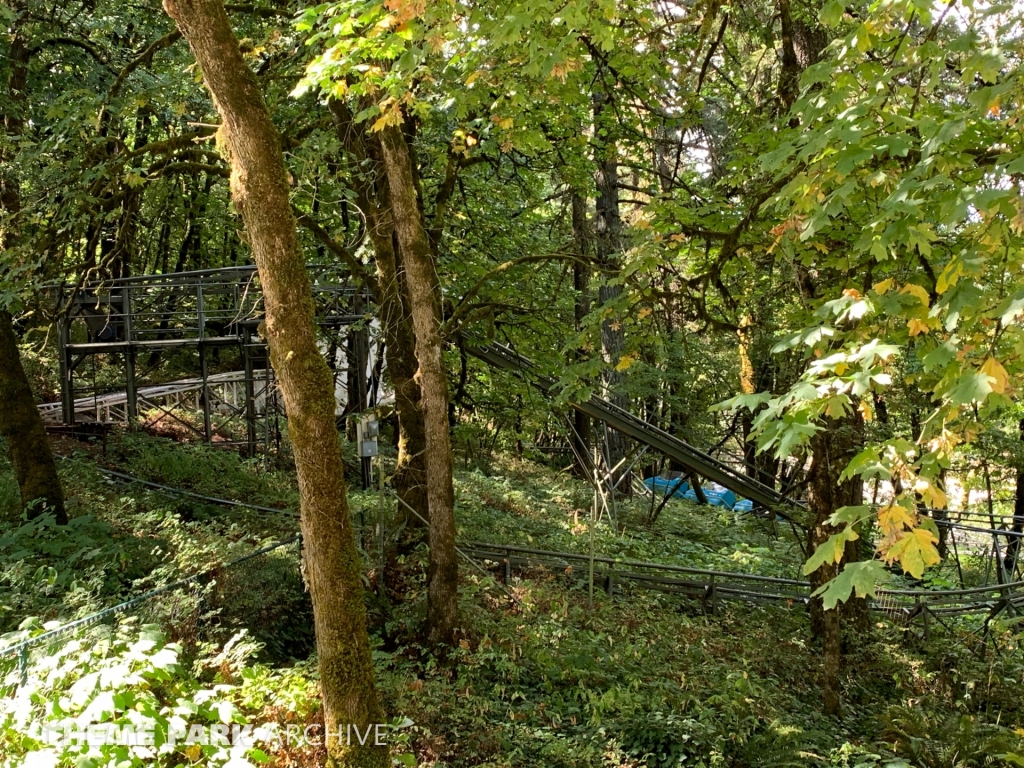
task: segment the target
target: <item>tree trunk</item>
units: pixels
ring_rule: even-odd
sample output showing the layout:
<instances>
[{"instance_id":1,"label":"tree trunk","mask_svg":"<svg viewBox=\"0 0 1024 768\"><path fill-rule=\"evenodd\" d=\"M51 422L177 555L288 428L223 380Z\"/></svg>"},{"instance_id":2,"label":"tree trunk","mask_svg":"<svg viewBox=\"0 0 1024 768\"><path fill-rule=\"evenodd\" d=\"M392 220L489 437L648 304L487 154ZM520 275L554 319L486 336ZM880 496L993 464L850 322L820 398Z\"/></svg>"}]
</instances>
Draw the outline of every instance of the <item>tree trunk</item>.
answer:
<instances>
[{"instance_id":1,"label":"tree trunk","mask_svg":"<svg viewBox=\"0 0 1024 768\"><path fill-rule=\"evenodd\" d=\"M829 40L825 31L816 23L808 23L804 18L817 19L822 3L816 1L808 4L803 12L804 17L794 17L790 0L779 0L779 13L781 32L781 64L778 88L779 97L784 109L788 111L795 101L799 93L799 81L804 69L818 62Z\"/></svg>"},{"instance_id":2,"label":"tree trunk","mask_svg":"<svg viewBox=\"0 0 1024 768\"><path fill-rule=\"evenodd\" d=\"M419 206L413 164L406 139L399 128L391 126L380 132L384 164L387 176L397 239L406 272L416 344L416 354L426 437L426 470L428 505L430 511L427 628L428 642L435 647L453 645L458 617L458 567L455 548L454 495L452 478L453 464L448 418L448 383L444 364L439 287L429 238Z\"/></svg>"},{"instance_id":3,"label":"tree trunk","mask_svg":"<svg viewBox=\"0 0 1024 768\"><path fill-rule=\"evenodd\" d=\"M862 425L856 410L841 419L827 419L823 430L816 433L811 440L812 459L808 479L808 502L815 519L810 534L810 552L838 531L827 522L839 507L862 504L862 484L858 477L840 483L840 474L856 454L863 440ZM823 640L823 676L822 680L824 707L826 714L836 715L840 713L841 631L840 617L856 620L858 615L867 616L865 599L852 596L843 607L825 611L820 597L813 599L810 604L812 632ZM826 564L810 575L811 589L815 590L838 574L839 568L836 564ZM843 561L856 560L856 547L848 547Z\"/></svg>"},{"instance_id":4,"label":"tree trunk","mask_svg":"<svg viewBox=\"0 0 1024 768\"><path fill-rule=\"evenodd\" d=\"M46 510L29 506L31 502L41 499L60 525L68 522L62 490L53 455L20 358L11 314L6 310L0 310L0 434L5 438L19 488L22 504L34 517ZM12 5L17 17L12 25L9 53L8 106L3 116L3 125L9 146L15 144L25 128L24 111L27 99L27 72L30 52L22 27L27 9L25 1ZM5 152L0 158L0 207L9 219L14 219L21 211L20 181L15 175ZM17 235L9 225L0 229L0 251L5 250L16 240Z\"/></svg>"},{"instance_id":5,"label":"tree trunk","mask_svg":"<svg viewBox=\"0 0 1024 768\"><path fill-rule=\"evenodd\" d=\"M1010 531L1019 535L1009 537L1004 557L1004 569L1010 580L1014 581L1014 574L1019 553L1021 538L1020 534L1024 531L1024 460L1020 460L1015 471L1015 498L1013 520ZM1024 442L1024 418L1019 423L1019 439Z\"/></svg>"},{"instance_id":6,"label":"tree trunk","mask_svg":"<svg viewBox=\"0 0 1024 768\"><path fill-rule=\"evenodd\" d=\"M377 695L367 633L361 566L350 523L341 453L334 417L335 403L331 373L316 344L312 294L290 206L287 174L278 137L252 72L244 62L221 0L165 0L164 7L190 44L222 119L221 133L232 169L231 188L235 206L241 213L253 251L265 299L266 317L262 332L266 336L274 369L283 395L299 481L305 576L312 600L325 719L328 729L328 752L342 766L387 766L388 749L339 740L338 736L349 724L364 728L383 719Z\"/></svg>"},{"instance_id":7,"label":"tree trunk","mask_svg":"<svg viewBox=\"0 0 1024 768\"><path fill-rule=\"evenodd\" d=\"M387 180L383 167L382 149L379 142L364 135L362 127L355 125L351 112L344 102L332 98L328 103L339 139L353 158L354 169L349 180L357 195L357 201L366 218L366 232L373 246L377 275L375 289L385 341L387 370L393 386L398 417L398 454L392 482L398 496L424 519L429 519L425 466L426 442L423 414L420 404L420 387L416 379L416 349L406 281L397 244ZM407 524L415 528L423 523L414 514L406 518ZM400 514L404 516L407 509L401 507Z\"/></svg>"},{"instance_id":8,"label":"tree trunk","mask_svg":"<svg viewBox=\"0 0 1024 768\"><path fill-rule=\"evenodd\" d=\"M739 360L740 390L745 394L751 394L762 391L771 391L773 384L772 367L773 363L771 354L763 343L759 343L757 320L748 314L741 317L737 333ZM749 476L774 489L779 469L779 461L769 452L758 453L756 442L751 436L756 413L744 408L741 417L741 425L745 473Z\"/></svg>"},{"instance_id":9,"label":"tree trunk","mask_svg":"<svg viewBox=\"0 0 1024 768\"><path fill-rule=\"evenodd\" d=\"M574 192L571 196L571 211L573 238L578 261L573 264L573 274L575 295L574 310L575 329L577 333L581 332L585 316L590 312L589 282L590 276L588 267L582 262L587 260L591 251L591 238L587 219L586 198ZM573 422L574 432L571 438L574 448L574 464L577 477L591 479L591 473L587 459L590 455L590 441L591 421L589 416L577 409L573 409ZM583 352L579 350L576 357L582 356Z\"/></svg>"},{"instance_id":10,"label":"tree trunk","mask_svg":"<svg viewBox=\"0 0 1024 768\"><path fill-rule=\"evenodd\" d=\"M9 455L13 464L23 506L33 518L47 511L52 512L60 525L68 522L61 486L54 459L40 414L37 408L20 358L10 313L0 310L0 409L0 433L7 442ZM29 506L32 501L43 500L44 507Z\"/></svg>"},{"instance_id":11,"label":"tree trunk","mask_svg":"<svg viewBox=\"0 0 1024 768\"><path fill-rule=\"evenodd\" d=\"M593 112L595 136L595 181L596 189L595 254L597 263L612 273L618 269L622 242L622 225L619 208L618 164L616 143L608 134L608 94L598 90L593 96ZM629 398L621 391L625 376L616 369L624 350L624 335L621 324L613 318L605 318L601 327L602 351L606 366L604 378L605 396L616 406L629 410ZM625 459L627 451L627 438L617 430L607 430L607 440L609 471ZM622 290L621 286L607 284L607 274L598 291L599 304L603 305L619 296ZM628 494L630 490L630 481L626 479L618 485L622 492ZM612 478L617 483L624 473L621 469Z\"/></svg>"}]
</instances>

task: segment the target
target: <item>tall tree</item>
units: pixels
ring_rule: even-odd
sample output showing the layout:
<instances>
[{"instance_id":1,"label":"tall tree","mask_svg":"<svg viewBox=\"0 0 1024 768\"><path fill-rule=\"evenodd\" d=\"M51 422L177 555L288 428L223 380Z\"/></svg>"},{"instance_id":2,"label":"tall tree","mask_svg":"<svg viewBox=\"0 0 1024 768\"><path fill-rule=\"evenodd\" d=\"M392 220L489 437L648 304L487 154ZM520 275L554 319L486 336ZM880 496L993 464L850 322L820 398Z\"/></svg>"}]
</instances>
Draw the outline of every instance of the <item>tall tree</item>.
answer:
<instances>
[{"instance_id":1,"label":"tall tree","mask_svg":"<svg viewBox=\"0 0 1024 768\"><path fill-rule=\"evenodd\" d=\"M165 0L164 7L189 42L222 119L221 132L232 168L231 185L233 199L246 227L261 280L266 309L265 330L272 362L282 391L299 482L306 577L312 600L325 719L328 730L328 749L331 757L343 766L385 766L388 761L387 749L337 739L345 725L367 726L381 720L367 633L360 563L349 518L341 452L334 420L335 403L331 373L317 346L311 289L289 201L288 178L279 139L253 74L244 61L221 0Z\"/></svg>"},{"instance_id":2,"label":"tall tree","mask_svg":"<svg viewBox=\"0 0 1024 768\"><path fill-rule=\"evenodd\" d=\"M416 339L416 355L426 436L426 470L428 505L430 513L429 541L431 554L428 578L428 640L433 645L453 645L458 616L457 589L458 566L455 548L454 500L452 451L448 417L449 391L444 361L441 322L440 288L428 232L422 218L413 163L406 138L397 126L388 126L379 132L397 238L405 263L412 318Z\"/></svg>"},{"instance_id":3,"label":"tall tree","mask_svg":"<svg viewBox=\"0 0 1024 768\"><path fill-rule=\"evenodd\" d=\"M381 146L377 136L367 136L364 125L356 123L346 101L339 99L329 99L328 104L339 140L351 157L348 181L356 193L356 200L366 219L366 234L372 246L376 268L375 292L384 336L388 374L394 390L399 432L397 461L392 482L400 499L424 519L429 519L426 473L426 433L420 399L420 385L416 377L417 370L415 340L406 276L396 235L387 176L384 170ZM413 515L407 522L414 527L420 523Z\"/></svg>"},{"instance_id":4,"label":"tall tree","mask_svg":"<svg viewBox=\"0 0 1024 768\"><path fill-rule=\"evenodd\" d=\"M23 505L42 499L45 507L31 507L32 514L37 514L48 509L53 512L58 523L67 524L63 494L52 451L20 357L11 312L0 307L0 433L7 442ZM27 97L27 75L30 53L24 30L28 5L23 1L14 5L15 16L8 55L9 72L7 102L3 117L4 136L0 156L0 206L4 219L0 226L0 250L10 261L17 261L10 253L16 239L16 220L21 211L20 180L13 169L12 156L14 145L20 141L25 124L24 113Z\"/></svg>"},{"instance_id":5,"label":"tall tree","mask_svg":"<svg viewBox=\"0 0 1024 768\"><path fill-rule=\"evenodd\" d=\"M622 293L621 285L606 279L610 275L614 277L621 267L621 254L623 239L619 197L619 173L618 150L611 96L603 84L597 87L593 96L594 155L596 195L594 233L596 262L607 273L598 288L599 303L603 305L616 300ZM621 318L613 316L602 319L601 327L601 346L606 365L603 374L607 397L618 407L629 410L629 398L623 387L625 377L620 364L625 349L624 332ZM626 457L627 445L625 436L614 430L607 430L607 471L612 472ZM620 467L611 477L612 484L617 484L623 473ZM630 488L627 478L619 487L628 495ZM609 77L604 68L598 67L598 78Z\"/></svg>"}]
</instances>

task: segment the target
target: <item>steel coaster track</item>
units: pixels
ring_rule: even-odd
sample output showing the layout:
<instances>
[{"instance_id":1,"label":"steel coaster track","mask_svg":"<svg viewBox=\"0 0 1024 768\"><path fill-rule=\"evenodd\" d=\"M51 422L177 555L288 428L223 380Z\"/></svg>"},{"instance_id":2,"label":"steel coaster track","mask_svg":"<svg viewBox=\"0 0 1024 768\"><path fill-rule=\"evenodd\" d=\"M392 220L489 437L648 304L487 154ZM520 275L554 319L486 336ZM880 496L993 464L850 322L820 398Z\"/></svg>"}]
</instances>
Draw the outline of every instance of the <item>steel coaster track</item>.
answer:
<instances>
[{"instance_id":1,"label":"steel coaster track","mask_svg":"<svg viewBox=\"0 0 1024 768\"><path fill-rule=\"evenodd\" d=\"M759 604L768 603L804 606L809 600L809 585L807 581L599 556L592 559L606 569L601 576L609 593L614 593L617 584L628 582L639 588L696 597L713 606L719 600ZM946 590L907 589L879 589L871 607L882 612L912 619L924 609L936 616L993 612L1007 606L1024 611L1024 580L1002 584ZM539 549L516 545L479 542L463 542L458 545L459 552L478 569L486 562L504 565L506 577L510 576L512 567L541 566L563 570L574 565L584 566L591 558L586 554ZM227 499L205 496L195 492L155 483L99 466L99 471L117 482L142 485L163 493L191 498L226 507L239 507L297 518L298 513L288 509L278 509ZM506 593L507 588L496 582Z\"/></svg>"},{"instance_id":2,"label":"steel coaster track","mask_svg":"<svg viewBox=\"0 0 1024 768\"><path fill-rule=\"evenodd\" d=\"M592 394L588 400L571 402L572 407L607 424L618 431L668 456L699 475L719 484L748 499L791 520L787 510L807 512L806 506L769 486L747 476L735 468L602 398ZM482 346L467 346L466 351L491 366L516 373L537 387L548 397L557 395L555 379L539 374L534 363L506 346L493 343Z\"/></svg>"},{"instance_id":3,"label":"steel coaster track","mask_svg":"<svg viewBox=\"0 0 1024 768\"><path fill-rule=\"evenodd\" d=\"M189 378L156 385L140 387L135 391L138 399L156 399L203 390L204 383L202 378ZM124 405L128 399L127 391L120 390L106 394L78 398L73 401L76 414L81 414L112 406ZM38 408L45 423L59 423L62 416L62 403L57 401L40 404ZM208 385L214 385L228 383L243 383L246 377L245 371L232 371L224 373L209 375L207 379Z\"/></svg>"}]
</instances>

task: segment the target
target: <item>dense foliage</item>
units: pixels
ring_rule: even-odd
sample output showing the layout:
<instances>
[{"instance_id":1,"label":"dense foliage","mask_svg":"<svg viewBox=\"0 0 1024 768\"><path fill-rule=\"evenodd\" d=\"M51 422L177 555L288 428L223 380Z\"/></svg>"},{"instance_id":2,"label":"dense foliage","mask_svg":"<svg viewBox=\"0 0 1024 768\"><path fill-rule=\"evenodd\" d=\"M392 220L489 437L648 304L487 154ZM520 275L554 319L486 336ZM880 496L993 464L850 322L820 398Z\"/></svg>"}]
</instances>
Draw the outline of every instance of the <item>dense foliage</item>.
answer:
<instances>
[{"instance_id":1,"label":"dense foliage","mask_svg":"<svg viewBox=\"0 0 1024 768\"><path fill-rule=\"evenodd\" d=\"M412 280L391 203L407 192L424 235L450 424L458 541L503 544L812 582L809 622L801 606L733 605L717 617L676 596L630 590L589 607L580 572L525 567L511 577L462 567L458 641L442 649L423 641L429 552L420 528L384 491L351 491L352 525L362 557L378 684L394 734L392 758L403 764L964 766L1024 763L1018 689L1024 678L1014 606L994 590L980 615L903 616L862 610L883 589L1001 588L1024 578L1018 553L1024 530L1024 417L1018 399L1024 368L1024 123L1024 7L979 0L756 0L748 3L660 0L337 0L316 4L226 3L242 53L278 132L306 262L341 270L347 285L371 288L377 305L352 310L388 363L374 375L423 382L423 331L403 350L388 335L407 318L380 310L390 289L399 297ZM261 458L185 443L204 428L198 407L173 417L149 402L139 423L174 440L126 431L103 445L57 444L69 523L18 494L17 466L0 481L0 630L9 644L200 572L204 577L27 661L3 657L0 758L7 765L318 763L321 752L199 750L153 754L42 752L28 721L65 714L166 724L185 710L210 723L318 717L312 609L296 547L283 547L228 569L224 564L296 534L299 499L291 442L275 420ZM108 301L102 281L250 264L251 244L228 188L232 167L218 113L181 31L154 7L101 0L12 0L0 9L0 320L21 335L20 358L38 400L58 400L70 367L90 395L125 387L121 355L66 356L59 331L59 296ZM597 395L807 505L751 515L651 496L621 466L646 476L688 471L570 410ZM242 348L226 345L207 357L183 343L133 357L138 386L245 368ZM528 355L555 386L543 394L525 378L484 365L470 350L497 341ZM378 469L397 486L408 427L388 403ZM260 505L260 511L120 484L96 464L198 494ZM408 153L411 176L400 191L381 158L398 142ZM155 309L170 339L183 298ZM336 360L356 353L325 333L321 345ZM594 497L590 456L613 478ZM818 685L844 696L820 714ZM245 417L221 415L225 441ZM345 461L357 467L356 446L344 440ZM380 241L397 250L388 273Z\"/></svg>"}]
</instances>

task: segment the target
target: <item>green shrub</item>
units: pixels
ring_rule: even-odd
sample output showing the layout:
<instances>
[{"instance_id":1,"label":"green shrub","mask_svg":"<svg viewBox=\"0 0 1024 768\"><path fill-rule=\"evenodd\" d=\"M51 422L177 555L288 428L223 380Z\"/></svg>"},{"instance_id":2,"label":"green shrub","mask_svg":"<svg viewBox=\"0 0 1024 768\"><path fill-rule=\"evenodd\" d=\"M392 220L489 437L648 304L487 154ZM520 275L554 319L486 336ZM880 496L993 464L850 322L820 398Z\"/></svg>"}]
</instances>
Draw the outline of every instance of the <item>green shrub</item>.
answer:
<instances>
[{"instance_id":1,"label":"green shrub","mask_svg":"<svg viewBox=\"0 0 1024 768\"><path fill-rule=\"evenodd\" d=\"M159 629L151 625L136 629L129 626L113 630L103 627L93 630L86 639L59 640L43 654L35 654L23 684L17 662L8 658L0 661L0 671L7 697L0 699L0 752L3 768L62 766L89 768L108 765L126 768L163 763L239 768L253 765L249 759L265 760L267 755L257 748L211 744L169 744L168 729L195 723L207 726L248 722L248 717L236 704L237 687L218 682L208 687L180 661L180 647L167 642ZM82 731L91 723L154 733L153 745L92 744L68 740L58 743L47 737L44 727L61 734L70 720ZM20 633L3 638L9 642L45 629L36 622L29 622ZM244 652L232 658L236 673L246 657Z\"/></svg>"},{"instance_id":2,"label":"green shrub","mask_svg":"<svg viewBox=\"0 0 1024 768\"><path fill-rule=\"evenodd\" d=\"M42 615L48 618L91 611L124 595L134 581L145 576L159 562L154 541L122 536L110 525L87 515L72 517L66 526L57 525L52 515L46 514L23 522L0 538L0 631L11 630L25 615Z\"/></svg>"}]
</instances>

